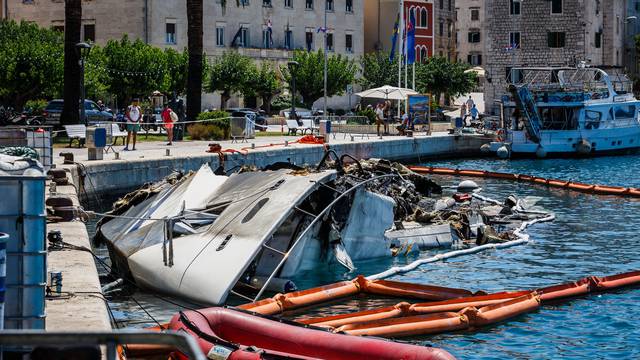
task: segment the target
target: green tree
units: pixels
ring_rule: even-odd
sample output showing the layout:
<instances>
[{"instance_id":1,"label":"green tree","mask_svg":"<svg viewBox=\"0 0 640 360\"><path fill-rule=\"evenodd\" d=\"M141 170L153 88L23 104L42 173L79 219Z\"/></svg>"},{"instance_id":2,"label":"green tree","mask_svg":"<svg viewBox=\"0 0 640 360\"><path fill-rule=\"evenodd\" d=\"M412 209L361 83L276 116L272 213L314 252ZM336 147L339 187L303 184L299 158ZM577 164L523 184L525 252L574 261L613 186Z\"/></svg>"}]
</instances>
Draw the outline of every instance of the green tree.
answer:
<instances>
[{"instance_id":1,"label":"green tree","mask_svg":"<svg viewBox=\"0 0 640 360\"><path fill-rule=\"evenodd\" d=\"M312 104L324 94L324 82L323 78L324 70L324 56L322 51L310 52L298 50L294 52L293 60L298 62L299 66L296 72L296 89L302 97L306 107L311 108ZM357 71L357 66L353 61L342 55L329 55L327 61L327 96L340 95L345 91L347 85L354 82ZM283 66L281 70L286 81L291 85L291 75L287 67Z\"/></svg>"},{"instance_id":2,"label":"green tree","mask_svg":"<svg viewBox=\"0 0 640 360\"><path fill-rule=\"evenodd\" d=\"M65 0L65 16L64 39L64 102L61 120L61 124L75 124L80 122L80 118L77 105L80 100L80 76L79 53L75 45L80 42L82 11L82 0Z\"/></svg>"},{"instance_id":3,"label":"green tree","mask_svg":"<svg viewBox=\"0 0 640 360\"><path fill-rule=\"evenodd\" d=\"M380 51L363 55L360 59L360 63L362 70L361 76L358 82L366 89L380 87L386 85L397 86L398 80L398 69L397 56L395 57L393 62L390 62L388 54Z\"/></svg>"},{"instance_id":4,"label":"green tree","mask_svg":"<svg viewBox=\"0 0 640 360\"><path fill-rule=\"evenodd\" d=\"M249 74L244 91L244 96L259 96L262 100L264 109L267 113L271 113L271 104L274 97L282 92L282 81L273 64L269 62L263 62L260 67L254 67L253 71Z\"/></svg>"},{"instance_id":5,"label":"green tree","mask_svg":"<svg viewBox=\"0 0 640 360\"><path fill-rule=\"evenodd\" d=\"M3 19L0 23L0 102L5 105L9 105L21 110L27 100L50 97L59 92L62 84L63 64L63 41L62 34L53 30L43 29L34 24L24 22L18 23Z\"/></svg>"},{"instance_id":6,"label":"green tree","mask_svg":"<svg viewBox=\"0 0 640 360\"><path fill-rule=\"evenodd\" d=\"M189 56L187 51L179 52L170 48L164 49L164 54L166 61L166 74L165 76L163 90L169 94L175 94L177 96L185 94L187 85L188 63Z\"/></svg>"},{"instance_id":7,"label":"green tree","mask_svg":"<svg viewBox=\"0 0 640 360\"><path fill-rule=\"evenodd\" d=\"M119 104L126 104L132 97L148 95L155 90L161 89L165 80L166 68L166 61L164 52L160 49L146 44L139 39L131 43L126 35L120 40L110 40L103 49L105 64L105 84L111 93L117 95Z\"/></svg>"},{"instance_id":8,"label":"green tree","mask_svg":"<svg viewBox=\"0 0 640 360\"><path fill-rule=\"evenodd\" d=\"M427 59L424 63L417 64L416 69L416 90L422 93L431 93L435 99L440 99L440 95L444 94L446 98L457 96L471 92L475 86L477 81L475 73L471 72L465 73L468 68L467 64L449 61L443 57L432 57Z\"/></svg>"},{"instance_id":9,"label":"green tree","mask_svg":"<svg viewBox=\"0 0 640 360\"><path fill-rule=\"evenodd\" d=\"M241 55L234 51L227 51L221 56L216 58L210 66L209 79L205 90L212 91L221 91L221 109L226 108L227 101L230 99L232 93L236 92L246 94L248 92L246 88L249 83L249 79L255 72L255 66L253 62L249 57Z\"/></svg>"}]
</instances>

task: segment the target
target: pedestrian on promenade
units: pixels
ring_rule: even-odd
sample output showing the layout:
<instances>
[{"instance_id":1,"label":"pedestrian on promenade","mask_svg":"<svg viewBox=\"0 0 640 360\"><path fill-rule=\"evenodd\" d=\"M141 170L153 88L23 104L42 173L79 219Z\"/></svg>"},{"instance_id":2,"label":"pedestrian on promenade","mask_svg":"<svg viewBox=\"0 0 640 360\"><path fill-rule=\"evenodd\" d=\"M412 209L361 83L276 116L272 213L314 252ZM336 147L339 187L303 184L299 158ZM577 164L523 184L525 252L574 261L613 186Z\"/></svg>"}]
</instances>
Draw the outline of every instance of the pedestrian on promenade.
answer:
<instances>
[{"instance_id":1,"label":"pedestrian on promenade","mask_svg":"<svg viewBox=\"0 0 640 360\"><path fill-rule=\"evenodd\" d=\"M134 98L131 105L128 106L125 115L127 135L126 145L125 146L124 151L128 151L131 138L133 138L133 146L131 150L136 150L137 133L140 129L140 122L142 117L142 113L141 109L139 105L139 99Z\"/></svg>"},{"instance_id":2,"label":"pedestrian on promenade","mask_svg":"<svg viewBox=\"0 0 640 360\"><path fill-rule=\"evenodd\" d=\"M472 120L472 122L475 121L479 114L479 112L475 104L474 103L470 111L471 116Z\"/></svg>"},{"instance_id":3,"label":"pedestrian on promenade","mask_svg":"<svg viewBox=\"0 0 640 360\"><path fill-rule=\"evenodd\" d=\"M463 121L463 123L465 119L467 114L467 108L466 103L464 103L461 105L460 112L460 119L461 117Z\"/></svg>"},{"instance_id":4,"label":"pedestrian on promenade","mask_svg":"<svg viewBox=\"0 0 640 360\"><path fill-rule=\"evenodd\" d=\"M375 112L376 116L377 134L379 136L381 136L380 129L381 125L385 124L384 123L384 109L383 111L384 105L380 102L376 107Z\"/></svg>"},{"instance_id":5,"label":"pedestrian on promenade","mask_svg":"<svg viewBox=\"0 0 640 360\"><path fill-rule=\"evenodd\" d=\"M161 114L165 129L166 129L168 142L167 145L172 145L174 123L178 122L179 119L177 114L171 109L167 102L164 107L162 114Z\"/></svg>"},{"instance_id":6,"label":"pedestrian on promenade","mask_svg":"<svg viewBox=\"0 0 640 360\"><path fill-rule=\"evenodd\" d=\"M391 101L387 100L386 100L384 104L384 109L383 107L384 113L384 134L386 135L390 135L389 125L392 121L392 117L391 113L392 107Z\"/></svg>"},{"instance_id":7,"label":"pedestrian on promenade","mask_svg":"<svg viewBox=\"0 0 640 360\"><path fill-rule=\"evenodd\" d=\"M466 105L468 110L470 111L475 104L474 100L472 98L470 94L468 98L466 101Z\"/></svg>"}]
</instances>

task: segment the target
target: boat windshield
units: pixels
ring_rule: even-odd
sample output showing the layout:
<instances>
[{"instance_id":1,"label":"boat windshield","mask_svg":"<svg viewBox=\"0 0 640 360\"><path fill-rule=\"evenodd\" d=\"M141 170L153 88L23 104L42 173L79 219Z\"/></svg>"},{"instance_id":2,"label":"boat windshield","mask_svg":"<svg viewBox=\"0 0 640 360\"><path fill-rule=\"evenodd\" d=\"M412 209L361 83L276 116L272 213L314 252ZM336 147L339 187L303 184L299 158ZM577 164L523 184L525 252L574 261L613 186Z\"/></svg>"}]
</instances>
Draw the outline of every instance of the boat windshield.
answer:
<instances>
[{"instance_id":1,"label":"boat windshield","mask_svg":"<svg viewBox=\"0 0 640 360\"><path fill-rule=\"evenodd\" d=\"M539 107L539 115L542 122L542 130L574 130L578 128L580 109L579 107Z\"/></svg>"}]
</instances>

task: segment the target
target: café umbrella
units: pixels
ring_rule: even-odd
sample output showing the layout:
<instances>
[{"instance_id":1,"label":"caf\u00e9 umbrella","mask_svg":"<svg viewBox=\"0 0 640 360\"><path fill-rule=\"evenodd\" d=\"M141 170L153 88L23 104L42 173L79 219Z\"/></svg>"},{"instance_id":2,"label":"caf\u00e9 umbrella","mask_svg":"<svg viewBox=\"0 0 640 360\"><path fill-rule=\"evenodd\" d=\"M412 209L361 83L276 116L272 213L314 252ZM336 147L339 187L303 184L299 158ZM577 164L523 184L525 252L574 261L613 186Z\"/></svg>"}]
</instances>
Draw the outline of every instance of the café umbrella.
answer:
<instances>
[{"instance_id":1,"label":"caf\u00e9 umbrella","mask_svg":"<svg viewBox=\"0 0 640 360\"><path fill-rule=\"evenodd\" d=\"M375 98L389 100L404 100L410 95L417 95L418 93L413 90L405 88L394 87L392 86L387 85L380 87L370 89L354 94L363 98Z\"/></svg>"}]
</instances>

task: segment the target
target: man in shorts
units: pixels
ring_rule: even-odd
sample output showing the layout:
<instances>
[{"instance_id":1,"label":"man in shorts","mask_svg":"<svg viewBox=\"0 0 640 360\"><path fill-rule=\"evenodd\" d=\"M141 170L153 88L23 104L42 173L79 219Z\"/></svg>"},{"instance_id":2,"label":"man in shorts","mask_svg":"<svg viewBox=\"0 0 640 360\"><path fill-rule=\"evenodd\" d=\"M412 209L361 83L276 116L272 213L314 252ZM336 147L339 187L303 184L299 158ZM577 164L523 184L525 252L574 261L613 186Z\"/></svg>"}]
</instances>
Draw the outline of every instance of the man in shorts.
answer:
<instances>
[{"instance_id":1,"label":"man in shorts","mask_svg":"<svg viewBox=\"0 0 640 360\"><path fill-rule=\"evenodd\" d=\"M384 105L381 103L379 103L376 108L375 111L376 118L377 134L379 136L381 136L380 129L381 125L385 124L384 123Z\"/></svg>"},{"instance_id":2,"label":"man in shorts","mask_svg":"<svg viewBox=\"0 0 640 360\"><path fill-rule=\"evenodd\" d=\"M131 150L136 150L137 133L140 129L140 123L142 118L142 114L141 109L139 105L139 99L134 98L131 105L127 107L125 114L126 125L127 135L126 145L123 151L128 151L131 138L133 136L133 146Z\"/></svg>"}]
</instances>

